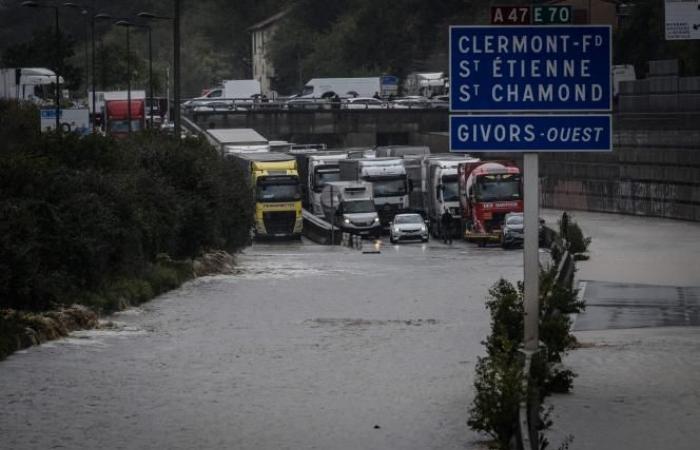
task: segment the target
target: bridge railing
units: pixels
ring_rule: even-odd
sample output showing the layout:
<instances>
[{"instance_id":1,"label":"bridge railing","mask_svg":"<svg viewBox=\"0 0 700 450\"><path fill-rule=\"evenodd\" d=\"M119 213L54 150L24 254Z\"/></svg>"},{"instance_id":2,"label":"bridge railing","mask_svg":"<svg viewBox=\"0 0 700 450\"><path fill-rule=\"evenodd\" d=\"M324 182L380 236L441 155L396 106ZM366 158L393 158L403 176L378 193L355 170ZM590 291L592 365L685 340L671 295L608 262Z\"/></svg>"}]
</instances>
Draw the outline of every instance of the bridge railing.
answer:
<instances>
[{"instance_id":1,"label":"bridge railing","mask_svg":"<svg viewBox=\"0 0 700 450\"><path fill-rule=\"evenodd\" d=\"M242 98L236 98L190 99L183 102L182 107L186 113L253 112L280 111L307 111L340 110L357 111L424 110L437 109L444 110L448 108L447 102L427 99L399 98L392 100L380 100L376 102L354 102L344 98L339 101L335 101L330 98L318 98L299 97L290 99Z\"/></svg>"}]
</instances>

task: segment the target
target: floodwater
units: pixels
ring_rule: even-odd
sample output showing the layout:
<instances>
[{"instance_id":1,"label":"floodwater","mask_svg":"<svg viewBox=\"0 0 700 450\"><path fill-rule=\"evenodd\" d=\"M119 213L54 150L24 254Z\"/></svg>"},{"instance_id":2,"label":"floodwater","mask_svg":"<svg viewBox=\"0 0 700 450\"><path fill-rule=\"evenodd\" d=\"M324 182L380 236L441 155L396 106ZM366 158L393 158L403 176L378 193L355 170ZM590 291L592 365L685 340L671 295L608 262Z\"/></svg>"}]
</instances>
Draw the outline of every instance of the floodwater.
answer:
<instances>
[{"instance_id":1,"label":"floodwater","mask_svg":"<svg viewBox=\"0 0 700 450\"><path fill-rule=\"evenodd\" d=\"M473 370L489 327L484 301L488 288L499 278L520 279L523 253L456 243L451 248L440 243L385 245L379 254L363 254L355 250L323 247L306 242L256 245L241 255L239 274L198 279L141 307L110 317L112 328L76 333L67 339L23 351L0 363L0 433L3 449L141 449L158 448L181 449L300 449L451 449L482 448L482 438L469 430L466 423L472 392Z\"/></svg>"},{"instance_id":2,"label":"floodwater","mask_svg":"<svg viewBox=\"0 0 700 450\"><path fill-rule=\"evenodd\" d=\"M437 242L381 246L381 254L364 254L352 249L323 247L306 242L257 244L240 255L238 274L201 278L140 307L106 318L111 323L103 329L74 333L71 337L20 352L0 363L0 449L147 449L158 448L181 449L484 449L484 437L469 430L466 423L473 394L473 370L490 326L484 302L488 288L501 276L514 281L522 278L522 251L482 248L459 242L450 247ZM556 399L552 444L571 432L576 438L573 448L695 448L687 423L698 424L698 377L697 328L674 328L669 336L660 328L648 328L659 336L654 339L625 330L586 331L579 337L591 346L571 353L567 362L580 374L573 394ZM698 224L591 213L575 213L586 234L593 236L591 260L580 265L580 280L693 286L698 264L690 264L698 254ZM652 425L674 423L672 446L659 446L667 432ZM661 233L678 238L663 243L655 238ZM556 222L555 211L543 212L549 223ZM655 418L672 410L662 422Z\"/></svg>"}]
</instances>

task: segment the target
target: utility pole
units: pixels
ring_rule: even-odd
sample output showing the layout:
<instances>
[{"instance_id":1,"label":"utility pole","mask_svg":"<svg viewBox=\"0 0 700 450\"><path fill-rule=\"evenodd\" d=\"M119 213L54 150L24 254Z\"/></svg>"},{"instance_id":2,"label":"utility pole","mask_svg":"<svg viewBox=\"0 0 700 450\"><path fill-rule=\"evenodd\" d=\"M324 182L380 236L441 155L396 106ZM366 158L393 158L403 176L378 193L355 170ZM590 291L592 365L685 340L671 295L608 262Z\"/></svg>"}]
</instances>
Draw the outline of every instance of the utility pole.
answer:
<instances>
[{"instance_id":1,"label":"utility pole","mask_svg":"<svg viewBox=\"0 0 700 450\"><path fill-rule=\"evenodd\" d=\"M180 99L181 95L180 88L181 79L180 68L180 0L173 0L173 42L174 52L173 56L174 74L174 99L172 107L174 126L174 134L177 139L180 139L181 133L180 106Z\"/></svg>"}]
</instances>

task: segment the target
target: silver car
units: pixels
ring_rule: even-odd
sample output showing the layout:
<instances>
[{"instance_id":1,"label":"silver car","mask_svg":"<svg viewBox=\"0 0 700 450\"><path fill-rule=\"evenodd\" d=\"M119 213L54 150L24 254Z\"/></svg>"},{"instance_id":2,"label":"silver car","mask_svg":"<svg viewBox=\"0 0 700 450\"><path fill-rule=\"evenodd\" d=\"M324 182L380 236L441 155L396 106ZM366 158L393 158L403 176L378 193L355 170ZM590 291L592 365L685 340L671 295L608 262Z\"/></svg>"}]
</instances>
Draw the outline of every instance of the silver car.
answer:
<instances>
[{"instance_id":1,"label":"silver car","mask_svg":"<svg viewBox=\"0 0 700 450\"><path fill-rule=\"evenodd\" d=\"M427 242L429 239L428 229L423 218L420 214L415 214L409 213L407 214L398 214L390 224L390 228L389 230L391 243L395 243L401 240L415 240L419 239L423 242Z\"/></svg>"}]
</instances>

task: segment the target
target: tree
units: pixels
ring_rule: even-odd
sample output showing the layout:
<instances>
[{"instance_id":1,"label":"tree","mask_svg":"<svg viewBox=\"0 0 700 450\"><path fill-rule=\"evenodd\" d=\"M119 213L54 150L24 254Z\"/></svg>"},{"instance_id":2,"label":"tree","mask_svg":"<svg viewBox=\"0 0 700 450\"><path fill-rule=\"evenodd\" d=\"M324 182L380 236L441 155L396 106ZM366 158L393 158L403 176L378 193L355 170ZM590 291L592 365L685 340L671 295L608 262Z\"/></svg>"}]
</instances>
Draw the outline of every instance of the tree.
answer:
<instances>
[{"instance_id":1,"label":"tree","mask_svg":"<svg viewBox=\"0 0 700 450\"><path fill-rule=\"evenodd\" d=\"M61 33L57 42L55 30L49 27L34 32L30 41L7 47L2 54L2 62L5 67L46 67L59 72L64 79L68 89L75 90L81 86L83 73L82 69L67 62L75 55L74 49L76 42L72 36Z\"/></svg>"},{"instance_id":2,"label":"tree","mask_svg":"<svg viewBox=\"0 0 700 450\"><path fill-rule=\"evenodd\" d=\"M642 0L634 3L629 21L620 28L615 36L614 59L616 64L634 64L638 77L642 77L647 73L647 61L661 59L679 59L684 75L700 75L700 43L696 41L669 41L665 40L664 6L663 2L652 0Z\"/></svg>"}]
</instances>

